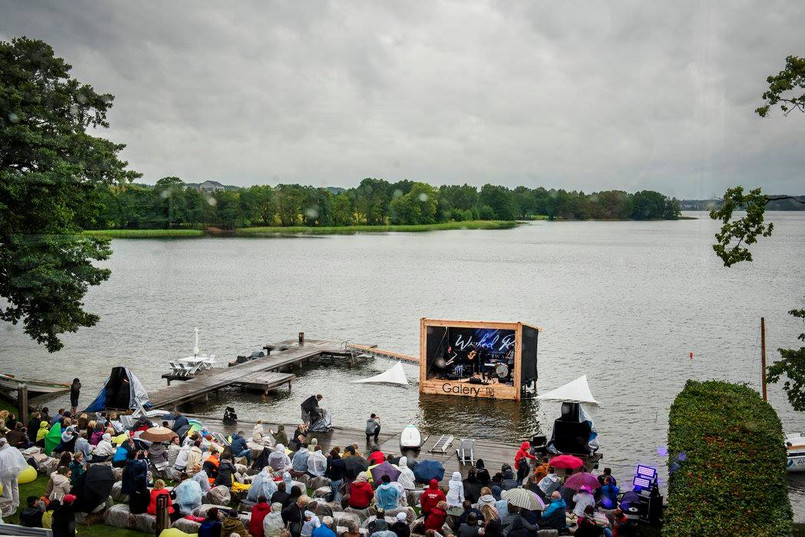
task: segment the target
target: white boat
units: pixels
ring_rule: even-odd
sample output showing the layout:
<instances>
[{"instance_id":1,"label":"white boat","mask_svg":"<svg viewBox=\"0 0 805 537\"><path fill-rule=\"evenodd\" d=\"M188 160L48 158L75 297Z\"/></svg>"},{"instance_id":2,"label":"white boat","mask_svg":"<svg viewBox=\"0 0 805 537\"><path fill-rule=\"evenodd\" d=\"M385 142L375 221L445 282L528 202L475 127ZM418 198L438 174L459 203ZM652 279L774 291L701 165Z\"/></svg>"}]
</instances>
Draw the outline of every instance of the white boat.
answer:
<instances>
[{"instance_id":1,"label":"white boat","mask_svg":"<svg viewBox=\"0 0 805 537\"><path fill-rule=\"evenodd\" d=\"M0 388L4 391L11 391L16 393L18 386L23 384L27 387L29 396L33 397L37 395L61 393L69 391L71 387L71 384L59 383L22 377L18 377L8 374L0 374Z\"/></svg>"},{"instance_id":2,"label":"white boat","mask_svg":"<svg viewBox=\"0 0 805 537\"><path fill-rule=\"evenodd\" d=\"M787 452L787 471L792 473L801 472L805 472L805 434L801 433L794 433L786 436L785 441Z\"/></svg>"}]
</instances>

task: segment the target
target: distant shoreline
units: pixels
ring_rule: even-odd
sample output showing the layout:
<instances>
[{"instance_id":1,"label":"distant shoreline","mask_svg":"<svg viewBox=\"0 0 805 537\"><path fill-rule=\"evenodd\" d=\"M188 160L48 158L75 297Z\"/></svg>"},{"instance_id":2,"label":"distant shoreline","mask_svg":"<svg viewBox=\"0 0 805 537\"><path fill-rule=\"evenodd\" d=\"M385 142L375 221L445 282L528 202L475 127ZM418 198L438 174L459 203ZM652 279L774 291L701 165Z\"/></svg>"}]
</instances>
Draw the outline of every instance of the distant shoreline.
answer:
<instances>
[{"instance_id":1,"label":"distant shoreline","mask_svg":"<svg viewBox=\"0 0 805 537\"><path fill-rule=\"evenodd\" d=\"M324 226L292 226L284 227L280 226L239 228L234 230L227 230L209 229L205 230L193 229L128 229L86 230L82 234L99 237L135 239L172 238L229 237L273 237L285 235L340 235L364 233L402 232L407 233L452 230L490 230L511 229L519 224L515 221L492 221L469 221L414 225L392 225Z\"/></svg>"}]
</instances>

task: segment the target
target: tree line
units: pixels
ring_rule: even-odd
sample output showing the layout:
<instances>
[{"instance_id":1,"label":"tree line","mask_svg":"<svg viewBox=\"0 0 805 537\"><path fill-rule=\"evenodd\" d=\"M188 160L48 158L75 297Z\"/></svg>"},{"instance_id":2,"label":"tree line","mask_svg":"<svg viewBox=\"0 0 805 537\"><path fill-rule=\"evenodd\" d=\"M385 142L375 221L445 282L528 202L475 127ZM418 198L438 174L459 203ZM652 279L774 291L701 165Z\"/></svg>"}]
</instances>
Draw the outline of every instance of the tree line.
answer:
<instances>
[{"instance_id":1,"label":"tree line","mask_svg":"<svg viewBox=\"0 0 805 537\"><path fill-rule=\"evenodd\" d=\"M78 215L80 226L86 229L134 229L219 227L223 229L258 226L331 226L406 224L431 224L454 221L531 219L537 217L573 220L598 219L639 220L679 218L679 202L654 191L642 191L632 194L621 191L607 191L590 194L578 191L520 187L516 188L487 184L480 188L468 185L445 185L438 187L422 182L405 180L392 183L383 179L365 178L357 187L346 189L313 187L295 184L263 185L207 192L186 184L178 177L166 177L151 185L133 183L122 185L100 185L83 213Z\"/></svg>"}]
</instances>

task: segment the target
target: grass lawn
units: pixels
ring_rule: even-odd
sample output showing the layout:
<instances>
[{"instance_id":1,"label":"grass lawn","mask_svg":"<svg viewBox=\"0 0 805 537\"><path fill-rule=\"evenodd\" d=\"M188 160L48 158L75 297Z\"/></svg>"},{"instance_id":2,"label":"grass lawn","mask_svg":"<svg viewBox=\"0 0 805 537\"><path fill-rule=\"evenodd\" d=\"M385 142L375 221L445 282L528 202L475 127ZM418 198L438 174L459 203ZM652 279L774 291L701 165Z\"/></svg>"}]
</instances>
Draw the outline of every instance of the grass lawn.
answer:
<instances>
[{"instance_id":1,"label":"grass lawn","mask_svg":"<svg viewBox=\"0 0 805 537\"><path fill-rule=\"evenodd\" d=\"M201 237L206 234L203 230L181 229L138 229L134 230L118 229L112 229L108 230L88 230L83 232L84 234L98 237L115 238L186 238Z\"/></svg>"},{"instance_id":2,"label":"grass lawn","mask_svg":"<svg viewBox=\"0 0 805 537\"><path fill-rule=\"evenodd\" d=\"M77 535L84 537L141 537L146 534L133 530L117 528L103 524L98 524L90 526L80 525L77 525ZM48 480L46 476L40 476L33 482L19 486L19 496L22 504L24 505L28 496L35 496L39 497L43 496ZM22 506L18 512L6 518L4 522L15 524L19 523L18 514L23 507Z\"/></svg>"}]
</instances>

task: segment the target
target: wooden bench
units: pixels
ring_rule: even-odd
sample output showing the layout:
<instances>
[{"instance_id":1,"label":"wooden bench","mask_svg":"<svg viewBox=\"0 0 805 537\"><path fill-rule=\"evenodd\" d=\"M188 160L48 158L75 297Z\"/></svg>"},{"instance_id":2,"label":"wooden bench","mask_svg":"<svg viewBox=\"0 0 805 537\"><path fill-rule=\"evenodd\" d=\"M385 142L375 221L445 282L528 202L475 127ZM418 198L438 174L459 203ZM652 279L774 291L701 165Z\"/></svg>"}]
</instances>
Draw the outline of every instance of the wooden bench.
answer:
<instances>
[{"instance_id":1,"label":"wooden bench","mask_svg":"<svg viewBox=\"0 0 805 537\"><path fill-rule=\"evenodd\" d=\"M0 523L0 535L24 536L43 537L52 537L52 530L44 528L34 528L11 524Z\"/></svg>"}]
</instances>

